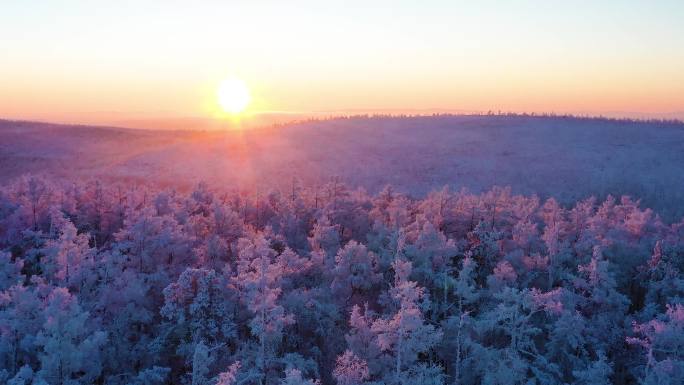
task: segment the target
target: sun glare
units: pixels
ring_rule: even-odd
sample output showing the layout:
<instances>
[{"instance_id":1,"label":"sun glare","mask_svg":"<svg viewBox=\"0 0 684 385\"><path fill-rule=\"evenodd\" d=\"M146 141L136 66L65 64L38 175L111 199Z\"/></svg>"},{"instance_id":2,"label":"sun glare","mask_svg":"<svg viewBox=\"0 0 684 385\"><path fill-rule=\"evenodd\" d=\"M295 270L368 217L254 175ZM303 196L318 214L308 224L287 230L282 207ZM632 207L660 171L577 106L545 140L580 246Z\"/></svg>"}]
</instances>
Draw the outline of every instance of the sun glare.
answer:
<instances>
[{"instance_id":1,"label":"sun glare","mask_svg":"<svg viewBox=\"0 0 684 385\"><path fill-rule=\"evenodd\" d=\"M217 94L219 104L224 111L231 114L238 114L245 110L245 109L249 104L251 99L249 90L245 82L236 78L230 78L221 82Z\"/></svg>"}]
</instances>

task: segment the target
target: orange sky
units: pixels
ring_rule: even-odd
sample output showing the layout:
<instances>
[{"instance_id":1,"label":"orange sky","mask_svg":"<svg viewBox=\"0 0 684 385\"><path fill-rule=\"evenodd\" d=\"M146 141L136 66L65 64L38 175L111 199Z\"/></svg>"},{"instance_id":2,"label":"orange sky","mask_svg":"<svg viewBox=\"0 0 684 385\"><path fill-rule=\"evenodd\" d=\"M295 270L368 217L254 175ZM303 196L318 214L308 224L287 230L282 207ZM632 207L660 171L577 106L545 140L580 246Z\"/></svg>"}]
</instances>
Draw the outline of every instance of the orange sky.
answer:
<instances>
[{"instance_id":1,"label":"orange sky","mask_svg":"<svg viewBox=\"0 0 684 385\"><path fill-rule=\"evenodd\" d=\"M679 1L634 2L630 1L578 2L531 1L505 2L428 1L420 5L408 1L368 2L242 2L128 1L105 3L66 0L40 3L11 2L0 14L0 117L95 123L109 123L126 120L216 116L216 87L226 76L241 77L250 87L253 100L249 113L271 112L302 113L477 111L555 112L618 116L684 118L684 4Z\"/></svg>"}]
</instances>

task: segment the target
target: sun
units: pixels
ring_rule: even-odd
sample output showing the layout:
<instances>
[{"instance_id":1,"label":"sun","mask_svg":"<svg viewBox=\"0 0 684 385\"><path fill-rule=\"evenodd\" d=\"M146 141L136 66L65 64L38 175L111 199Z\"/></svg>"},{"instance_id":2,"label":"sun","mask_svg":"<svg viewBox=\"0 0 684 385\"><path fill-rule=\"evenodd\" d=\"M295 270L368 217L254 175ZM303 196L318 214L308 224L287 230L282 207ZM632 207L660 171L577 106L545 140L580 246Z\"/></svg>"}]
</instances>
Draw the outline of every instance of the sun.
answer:
<instances>
[{"instance_id":1,"label":"sun","mask_svg":"<svg viewBox=\"0 0 684 385\"><path fill-rule=\"evenodd\" d=\"M251 100L249 89L244 81L236 78L229 78L222 81L220 84L217 92L218 102L222 109L226 112L232 114L238 114L245 110L245 109L249 104Z\"/></svg>"}]
</instances>

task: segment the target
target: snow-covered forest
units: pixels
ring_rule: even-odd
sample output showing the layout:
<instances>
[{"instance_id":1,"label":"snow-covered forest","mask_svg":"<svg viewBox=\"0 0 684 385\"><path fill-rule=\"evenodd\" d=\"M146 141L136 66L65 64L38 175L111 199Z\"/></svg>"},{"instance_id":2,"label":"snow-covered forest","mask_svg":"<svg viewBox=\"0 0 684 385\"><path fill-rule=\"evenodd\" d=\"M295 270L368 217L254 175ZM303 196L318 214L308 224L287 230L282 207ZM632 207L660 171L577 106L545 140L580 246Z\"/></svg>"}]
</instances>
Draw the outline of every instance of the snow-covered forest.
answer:
<instances>
[{"instance_id":1,"label":"snow-covered forest","mask_svg":"<svg viewBox=\"0 0 684 385\"><path fill-rule=\"evenodd\" d=\"M682 122L615 120L549 116L498 115L437 115L433 116L360 116L288 123L280 126L230 131L197 131L195 123L189 123L184 130L171 131L43 124L32 122L0 121L0 180L7 180L28 173L67 178L76 176L103 180L161 184L191 188L203 181L216 188L227 186L249 189L288 189L293 175L307 185L322 185L335 175L350 186L363 187L375 195L388 183L401 192L419 198L446 185L456 190L464 188L480 193L494 186L510 186L515 194L536 194L544 199L553 197L566 206L592 195L604 200L607 194L636 196L668 222L684 217L684 127Z\"/></svg>"},{"instance_id":2,"label":"snow-covered forest","mask_svg":"<svg viewBox=\"0 0 684 385\"><path fill-rule=\"evenodd\" d=\"M481 193L438 189L421 198L411 198L387 186L375 195L345 185L337 179L315 188L293 179L288 189L242 192L199 185L188 191L122 184L25 176L0 188L0 383L13 385L138 384L238 385L363 384L684 384L684 220L666 221L631 197L586 198L568 206L532 195L514 195L509 188L494 188Z\"/></svg>"}]
</instances>

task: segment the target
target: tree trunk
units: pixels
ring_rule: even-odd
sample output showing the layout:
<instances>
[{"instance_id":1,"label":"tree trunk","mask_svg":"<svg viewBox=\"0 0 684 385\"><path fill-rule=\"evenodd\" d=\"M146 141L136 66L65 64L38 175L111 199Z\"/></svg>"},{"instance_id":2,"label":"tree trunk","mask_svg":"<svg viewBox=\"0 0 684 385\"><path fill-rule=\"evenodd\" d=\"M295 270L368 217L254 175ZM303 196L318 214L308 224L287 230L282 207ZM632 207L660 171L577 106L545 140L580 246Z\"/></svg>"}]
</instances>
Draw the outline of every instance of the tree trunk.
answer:
<instances>
[{"instance_id":1,"label":"tree trunk","mask_svg":"<svg viewBox=\"0 0 684 385\"><path fill-rule=\"evenodd\" d=\"M401 354L403 334L404 334L403 321L404 305L402 304L400 311L400 320L398 334L396 349L396 380L398 385L402 385L401 376Z\"/></svg>"}]
</instances>

